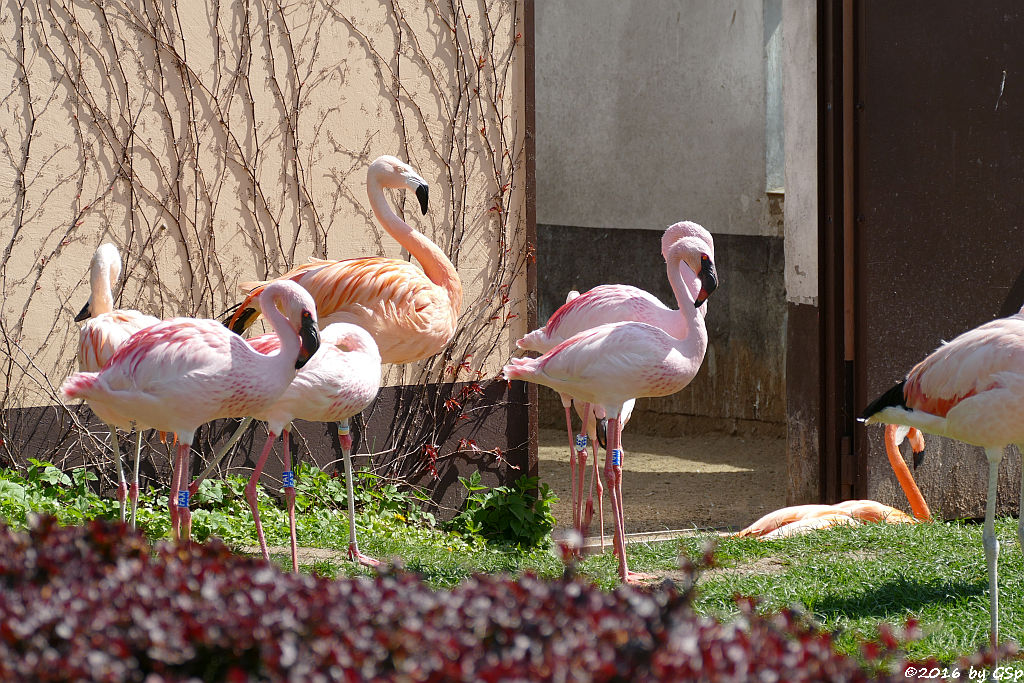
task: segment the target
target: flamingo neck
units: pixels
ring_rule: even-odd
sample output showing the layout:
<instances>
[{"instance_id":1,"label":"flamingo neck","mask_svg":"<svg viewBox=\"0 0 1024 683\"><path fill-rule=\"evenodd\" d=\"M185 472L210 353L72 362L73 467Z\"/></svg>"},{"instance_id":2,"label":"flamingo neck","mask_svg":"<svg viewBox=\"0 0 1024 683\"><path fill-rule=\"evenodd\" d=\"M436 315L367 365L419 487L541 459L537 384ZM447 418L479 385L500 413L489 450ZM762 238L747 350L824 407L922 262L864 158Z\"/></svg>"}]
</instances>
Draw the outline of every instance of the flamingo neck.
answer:
<instances>
[{"instance_id":1,"label":"flamingo neck","mask_svg":"<svg viewBox=\"0 0 1024 683\"><path fill-rule=\"evenodd\" d=\"M93 317L114 311L112 288L117 276L118 270L111 264L101 262L95 263L90 273L90 285L91 289L90 300L90 312Z\"/></svg>"},{"instance_id":2,"label":"flamingo neck","mask_svg":"<svg viewBox=\"0 0 1024 683\"><path fill-rule=\"evenodd\" d=\"M907 498L914 516L918 519L923 521L932 520L930 510L921 493L900 452L897 437L898 425L886 425L885 432L885 445L887 456L899 483Z\"/></svg>"},{"instance_id":3,"label":"flamingo neck","mask_svg":"<svg viewBox=\"0 0 1024 683\"><path fill-rule=\"evenodd\" d=\"M680 266L683 262L681 256L674 256L667 262L667 275L678 305L679 309L675 317L677 324L671 335L688 345L685 351L688 357L694 357L702 360L707 347L708 338L702 310L695 307L694 303L700 288L697 274L693 273L693 280L698 282L697 291L693 293L683 278ZM687 265L687 271L692 273L691 269Z\"/></svg>"},{"instance_id":4,"label":"flamingo neck","mask_svg":"<svg viewBox=\"0 0 1024 683\"><path fill-rule=\"evenodd\" d=\"M461 311L463 292L460 278L454 266L444 252L424 235L411 227L394 212L386 200L380 180L371 175L367 183L367 191L372 211L378 221L390 235L418 261L429 279L448 293L452 306L456 313Z\"/></svg>"},{"instance_id":5,"label":"flamingo neck","mask_svg":"<svg viewBox=\"0 0 1024 683\"><path fill-rule=\"evenodd\" d=\"M300 349L300 341L298 335L293 328L284 314L280 312L272 297L266 290L258 297L263 314L270 323L280 342L279 348L274 352L259 355L272 360L273 365L285 366L294 373L294 368Z\"/></svg>"}]
</instances>

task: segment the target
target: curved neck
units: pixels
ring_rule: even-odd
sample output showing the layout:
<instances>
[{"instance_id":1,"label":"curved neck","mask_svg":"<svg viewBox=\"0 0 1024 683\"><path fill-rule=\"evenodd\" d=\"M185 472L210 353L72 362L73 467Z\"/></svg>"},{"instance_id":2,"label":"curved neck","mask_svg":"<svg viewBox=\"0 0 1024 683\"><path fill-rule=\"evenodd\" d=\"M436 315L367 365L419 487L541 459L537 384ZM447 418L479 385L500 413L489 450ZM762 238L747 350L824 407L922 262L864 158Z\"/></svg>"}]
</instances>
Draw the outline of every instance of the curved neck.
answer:
<instances>
[{"instance_id":1,"label":"curved neck","mask_svg":"<svg viewBox=\"0 0 1024 683\"><path fill-rule=\"evenodd\" d=\"M461 281L455 268L445 253L424 235L411 227L394 212L387 202L380 181L371 175L367 183L367 191L371 207L376 218L388 233L419 262L427 277L435 284L446 290L455 310L460 312L463 295Z\"/></svg>"},{"instance_id":2,"label":"curved neck","mask_svg":"<svg viewBox=\"0 0 1024 683\"><path fill-rule=\"evenodd\" d=\"M273 298L260 296L260 303L263 314L270 323L280 342L280 346L276 353L260 354L273 359L275 363L287 362L293 370L299 353L300 343L298 335L292 328L288 320L278 308Z\"/></svg>"},{"instance_id":3,"label":"curved neck","mask_svg":"<svg viewBox=\"0 0 1024 683\"><path fill-rule=\"evenodd\" d=\"M930 510L921 493L900 452L897 437L898 425L886 425L884 436L886 452L897 479L907 498L913 514L917 519L926 521L932 519Z\"/></svg>"},{"instance_id":4,"label":"curved neck","mask_svg":"<svg viewBox=\"0 0 1024 683\"><path fill-rule=\"evenodd\" d=\"M699 343L706 349L707 343L707 334L703 315L699 309L693 306L700 289L699 280L694 272L692 280L696 283L696 291L692 291L683 278L680 267L683 262L681 256L678 251L672 253L666 264L668 278L679 308L677 318L681 323L677 334L672 335L681 340L692 338Z\"/></svg>"}]
</instances>

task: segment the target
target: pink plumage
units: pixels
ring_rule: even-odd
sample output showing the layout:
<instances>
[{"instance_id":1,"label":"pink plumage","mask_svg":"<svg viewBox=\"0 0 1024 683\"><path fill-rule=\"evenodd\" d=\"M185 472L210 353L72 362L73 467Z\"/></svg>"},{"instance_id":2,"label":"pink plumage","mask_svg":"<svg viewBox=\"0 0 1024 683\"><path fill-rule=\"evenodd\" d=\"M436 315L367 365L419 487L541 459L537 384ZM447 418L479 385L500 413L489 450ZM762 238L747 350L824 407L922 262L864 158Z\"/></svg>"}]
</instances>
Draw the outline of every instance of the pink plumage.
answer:
<instances>
[{"instance_id":1,"label":"pink plumage","mask_svg":"<svg viewBox=\"0 0 1024 683\"><path fill-rule=\"evenodd\" d=\"M315 306L309 294L292 282L281 282L265 288L260 301L281 341L281 350L265 356L216 321L180 318L164 321L138 332L120 347L100 373L79 373L68 378L60 389L66 399L84 398L96 414L108 424L125 427L133 423L178 434L180 444L172 481L171 513L176 532L178 517L174 491L182 493L182 528L187 539L189 527L188 492L181 487L183 476L188 478L190 446L195 430L203 423L222 417L242 417L266 409L291 383L297 368L307 361L319 345Z\"/></svg>"},{"instance_id":2,"label":"pink plumage","mask_svg":"<svg viewBox=\"0 0 1024 683\"><path fill-rule=\"evenodd\" d=\"M502 372L507 380L519 379L545 385L564 395L600 407L609 418L605 473L610 491L615 519L615 548L619 558L620 578L628 583L638 577L628 571L625 553L624 528L621 510L621 420L624 404L633 398L669 395L683 389L695 376L702 362L707 345L707 335L703 317L691 299L690 304L681 306L677 314L685 323L678 337L645 322L617 322L586 329L559 343L538 358L512 359ZM707 254L702 251L703 243L685 237L671 246L668 257L677 264L681 262L706 273L707 292L713 291L717 283L712 263L705 269ZM678 268L668 267L668 273L677 294L685 291ZM699 254L700 267L691 265L694 253ZM575 305L584 295L570 302ZM546 335L549 341L556 335Z\"/></svg>"},{"instance_id":3,"label":"pink plumage","mask_svg":"<svg viewBox=\"0 0 1024 683\"><path fill-rule=\"evenodd\" d=\"M868 423L879 422L913 427L928 433L949 437L984 448L989 465L989 477L983 540L989 577L990 600L990 637L993 647L998 641L998 587L997 576L998 544L994 529L994 520L999 466L1006 446L1010 444L1024 445L1024 308L1015 315L993 321L966 332L940 347L912 368L905 379L869 405L861 417ZM1018 520L1018 536L1024 548L1024 515Z\"/></svg>"}]
</instances>

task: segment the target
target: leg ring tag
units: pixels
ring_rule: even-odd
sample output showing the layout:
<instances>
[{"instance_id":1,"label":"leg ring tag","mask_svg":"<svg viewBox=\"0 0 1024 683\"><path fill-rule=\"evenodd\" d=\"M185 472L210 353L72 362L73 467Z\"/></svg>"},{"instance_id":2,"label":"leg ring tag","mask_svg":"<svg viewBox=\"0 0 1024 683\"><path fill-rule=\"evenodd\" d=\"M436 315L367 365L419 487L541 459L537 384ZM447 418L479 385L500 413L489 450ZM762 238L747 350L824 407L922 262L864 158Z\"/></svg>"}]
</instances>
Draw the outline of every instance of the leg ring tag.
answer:
<instances>
[{"instance_id":1,"label":"leg ring tag","mask_svg":"<svg viewBox=\"0 0 1024 683\"><path fill-rule=\"evenodd\" d=\"M612 466L621 466L622 462L622 449L612 449Z\"/></svg>"},{"instance_id":2,"label":"leg ring tag","mask_svg":"<svg viewBox=\"0 0 1024 683\"><path fill-rule=\"evenodd\" d=\"M282 473L283 485L286 488L290 487L294 488L295 484L294 471L285 471Z\"/></svg>"},{"instance_id":3,"label":"leg ring tag","mask_svg":"<svg viewBox=\"0 0 1024 683\"><path fill-rule=\"evenodd\" d=\"M179 490L178 495L178 507L186 510L189 506L189 490Z\"/></svg>"},{"instance_id":4,"label":"leg ring tag","mask_svg":"<svg viewBox=\"0 0 1024 683\"><path fill-rule=\"evenodd\" d=\"M581 450L586 448L588 444L588 436L584 434L578 434L575 438L575 444L577 449Z\"/></svg>"}]
</instances>

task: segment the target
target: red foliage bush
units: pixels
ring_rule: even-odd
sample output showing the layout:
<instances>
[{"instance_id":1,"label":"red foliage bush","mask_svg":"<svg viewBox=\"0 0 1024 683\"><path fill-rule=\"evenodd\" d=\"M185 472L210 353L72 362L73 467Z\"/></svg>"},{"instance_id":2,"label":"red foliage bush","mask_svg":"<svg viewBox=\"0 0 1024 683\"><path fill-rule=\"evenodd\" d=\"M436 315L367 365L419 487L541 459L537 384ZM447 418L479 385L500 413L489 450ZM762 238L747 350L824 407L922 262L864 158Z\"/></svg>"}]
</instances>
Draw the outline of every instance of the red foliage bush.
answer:
<instances>
[{"instance_id":1,"label":"red foliage bush","mask_svg":"<svg viewBox=\"0 0 1024 683\"><path fill-rule=\"evenodd\" d=\"M282 573L259 560L236 556L220 543L151 549L143 537L119 524L96 522L84 527L59 527L53 519L42 518L25 534L0 527L0 680L229 680L348 680L458 681L541 680L631 681L708 680L862 681L872 678L856 661L835 652L828 637L791 612L762 618L747 601L739 620L726 624L692 613L688 593L668 584L645 592L625 587L609 593L570 577L556 581L481 575L451 591L433 591L414 575L395 571L372 578L334 580Z\"/></svg>"}]
</instances>

